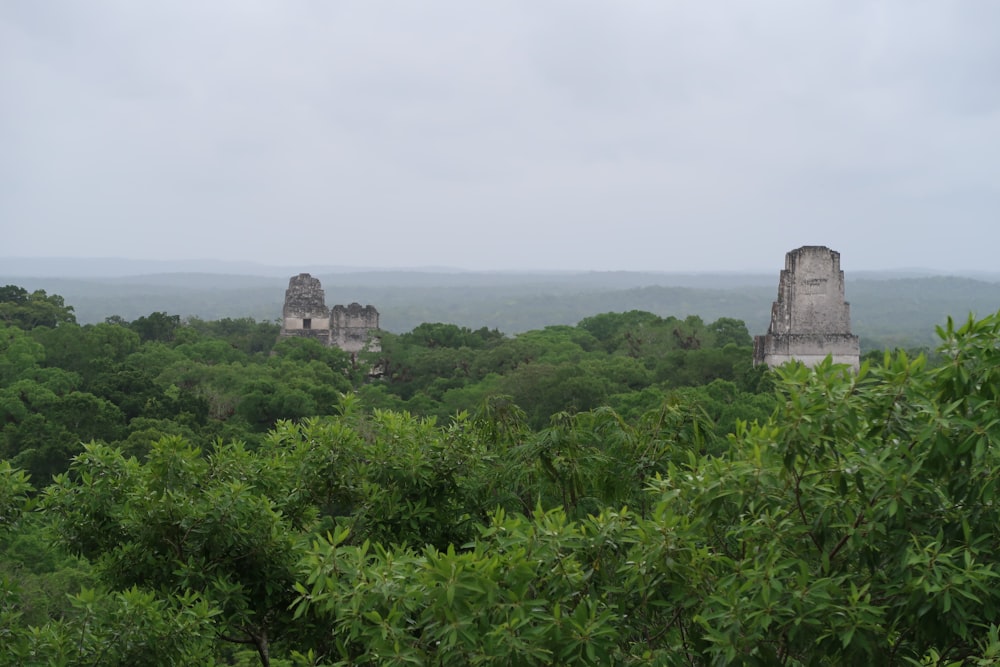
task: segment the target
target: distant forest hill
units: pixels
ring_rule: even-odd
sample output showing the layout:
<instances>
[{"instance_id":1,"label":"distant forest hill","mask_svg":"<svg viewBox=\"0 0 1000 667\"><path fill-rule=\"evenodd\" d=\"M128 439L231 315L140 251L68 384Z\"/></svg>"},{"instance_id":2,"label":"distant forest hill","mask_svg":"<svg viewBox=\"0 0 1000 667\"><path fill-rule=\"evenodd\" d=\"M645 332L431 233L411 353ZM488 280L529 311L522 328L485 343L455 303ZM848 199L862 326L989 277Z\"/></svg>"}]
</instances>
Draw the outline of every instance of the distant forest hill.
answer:
<instances>
[{"instance_id":1,"label":"distant forest hill","mask_svg":"<svg viewBox=\"0 0 1000 667\"><path fill-rule=\"evenodd\" d=\"M216 264L216 270L260 268L259 273L242 275L205 272L170 272L123 276L120 271L139 267L107 260L102 278L98 265L72 266L39 260L29 267L23 260L0 260L0 285L12 284L62 295L75 310L79 324L99 322L114 314L131 320L157 311L209 320L247 317L267 321L279 319L289 276L305 270L322 280L329 304L373 304L380 312L382 329L402 334L425 322L443 322L476 329L487 327L511 335L552 325L573 324L598 313L643 310L665 317L697 315L708 322L725 316L744 320L753 335L767 331L771 306L777 294L778 268L770 274L707 273L701 274L637 272L523 273L400 270L396 271L266 267ZM963 321L971 312L980 317L1000 310L1000 274L983 275L978 278L934 275L917 272L846 272L846 297L851 304L853 332L860 336L863 351L893 347L931 347L936 345L935 326L944 323L948 315ZM168 268L163 264L151 263L149 269ZM209 268L192 264L188 268Z\"/></svg>"}]
</instances>

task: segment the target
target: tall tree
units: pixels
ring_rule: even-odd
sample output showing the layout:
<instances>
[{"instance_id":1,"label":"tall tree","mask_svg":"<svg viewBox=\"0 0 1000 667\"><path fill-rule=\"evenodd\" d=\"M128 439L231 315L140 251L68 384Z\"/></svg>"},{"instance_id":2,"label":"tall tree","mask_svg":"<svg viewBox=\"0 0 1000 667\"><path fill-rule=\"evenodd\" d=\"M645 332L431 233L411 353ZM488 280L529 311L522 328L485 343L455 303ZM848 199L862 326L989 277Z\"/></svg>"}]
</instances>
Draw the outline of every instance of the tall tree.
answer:
<instances>
[{"instance_id":1,"label":"tall tree","mask_svg":"<svg viewBox=\"0 0 1000 667\"><path fill-rule=\"evenodd\" d=\"M102 445L91 445L45 493L45 509L57 517L60 535L71 550L96 562L104 584L114 591L142 590L161 593L172 607L207 602L218 639L253 646L264 666L270 665L270 647L288 631L296 562L295 535L312 514L305 507L279 502L289 497L284 470L278 461L253 456L239 444L217 445L207 456L178 438L166 438L154 445L145 464L124 457L121 452Z\"/></svg>"},{"instance_id":2,"label":"tall tree","mask_svg":"<svg viewBox=\"0 0 1000 667\"><path fill-rule=\"evenodd\" d=\"M54 294L49 296L44 289L29 293L23 288L11 284L0 288L0 320L14 326L27 330L42 327L54 328L62 324L71 324L76 322L72 306L67 306L62 296Z\"/></svg>"}]
</instances>

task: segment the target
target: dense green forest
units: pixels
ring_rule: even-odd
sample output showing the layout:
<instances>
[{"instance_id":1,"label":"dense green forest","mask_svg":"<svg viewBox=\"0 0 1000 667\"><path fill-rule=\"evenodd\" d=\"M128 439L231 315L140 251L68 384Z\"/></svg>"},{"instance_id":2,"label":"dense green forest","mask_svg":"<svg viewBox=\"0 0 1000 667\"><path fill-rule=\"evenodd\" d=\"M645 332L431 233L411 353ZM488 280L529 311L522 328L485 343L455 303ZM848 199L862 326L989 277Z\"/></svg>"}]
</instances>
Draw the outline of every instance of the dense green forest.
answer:
<instances>
[{"instance_id":1,"label":"dense green forest","mask_svg":"<svg viewBox=\"0 0 1000 667\"><path fill-rule=\"evenodd\" d=\"M774 405L769 392L761 392L763 372L750 366L752 340L743 322L725 317L708 324L696 316L663 318L646 312L608 313L585 318L575 326L552 326L511 336L484 327L474 330L453 324L425 323L404 334L381 333L381 351L356 362L347 354L309 339L278 340L278 325L246 318L209 321L156 312L128 321L116 315L99 324L76 325L74 312L61 297L10 285L0 292L0 322L4 323L4 366L0 367L3 426L0 454L39 480L64 470L83 442L99 439L140 457L160 436L180 435L205 448L220 437L257 445L278 420L337 414L342 394L353 392L364 410L390 409L438 419L441 424L484 403L491 396L504 395L523 410L528 427L543 428L553 414L610 406L627 418L635 418L673 396L701 406L726 433L738 418L765 418Z\"/></svg>"},{"instance_id":2,"label":"dense green forest","mask_svg":"<svg viewBox=\"0 0 1000 667\"><path fill-rule=\"evenodd\" d=\"M245 318L198 319L158 311L81 325L63 297L10 285L0 290L0 664L35 665L609 665L903 665L1000 664L996 554L999 548L1000 314L941 324L933 354L870 352L859 373L828 364L812 370L792 364L772 372L750 366L750 334L744 320L618 310L509 335L494 327L424 322L404 332L384 332L381 352L357 359L307 339L278 340L276 323Z\"/></svg>"}]
</instances>

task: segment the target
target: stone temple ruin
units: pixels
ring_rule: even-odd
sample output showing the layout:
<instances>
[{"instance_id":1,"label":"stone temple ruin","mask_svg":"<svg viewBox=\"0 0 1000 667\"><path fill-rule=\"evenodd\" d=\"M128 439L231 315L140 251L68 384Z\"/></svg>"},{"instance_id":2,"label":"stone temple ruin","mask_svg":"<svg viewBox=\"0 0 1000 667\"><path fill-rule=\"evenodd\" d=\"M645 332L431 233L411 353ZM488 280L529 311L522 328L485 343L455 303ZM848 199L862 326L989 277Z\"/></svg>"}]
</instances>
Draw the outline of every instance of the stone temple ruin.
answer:
<instances>
[{"instance_id":1,"label":"stone temple ruin","mask_svg":"<svg viewBox=\"0 0 1000 667\"><path fill-rule=\"evenodd\" d=\"M754 365L764 364L774 367L793 359L812 367L830 355L834 363L851 365L855 370L859 368L860 350L858 337L851 334L849 305L844 298L844 275L840 267L840 254L824 246L804 246L786 254L785 269L781 271L777 299L773 304L770 327L766 335L754 337Z\"/></svg>"},{"instance_id":2,"label":"stone temple ruin","mask_svg":"<svg viewBox=\"0 0 1000 667\"><path fill-rule=\"evenodd\" d=\"M363 306L354 302L347 306L337 305L331 309L326 306L324 291L319 280L304 272L291 278L285 296L282 327L280 337L311 337L325 345L342 349L356 358L358 353L364 351L380 351L378 334L379 328L379 313L372 305Z\"/></svg>"}]
</instances>

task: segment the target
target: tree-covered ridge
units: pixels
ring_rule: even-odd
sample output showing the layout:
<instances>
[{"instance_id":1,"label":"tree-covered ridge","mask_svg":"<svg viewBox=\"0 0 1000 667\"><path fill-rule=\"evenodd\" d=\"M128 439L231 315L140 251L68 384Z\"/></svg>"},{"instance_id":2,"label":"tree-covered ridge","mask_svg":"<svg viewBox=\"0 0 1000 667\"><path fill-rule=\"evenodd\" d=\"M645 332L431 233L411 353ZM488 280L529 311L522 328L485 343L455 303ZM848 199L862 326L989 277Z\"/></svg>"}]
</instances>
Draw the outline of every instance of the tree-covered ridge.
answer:
<instances>
[{"instance_id":1,"label":"tree-covered ridge","mask_svg":"<svg viewBox=\"0 0 1000 667\"><path fill-rule=\"evenodd\" d=\"M0 462L0 631L8 664L539 665L686 665L999 664L997 572L1000 409L1000 314L942 327L939 364L900 352L865 361L859 374L827 363L814 370L792 365L769 374L730 364L731 379L681 387L665 369L685 369L694 352L743 350L745 330L734 320L712 323L623 312L507 339L498 332L428 324L398 337L383 358L381 380L346 363L334 373L347 384L326 414L264 424L240 417L241 388L252 386L266 399L285 387L278 373L273 390L239 383L239 368L254 373L337 365L322 347L247 353L198 331L218 326L244 336L250 326L180 323L159 339L144 340L128 323L114 323L138 349L125 355L159 382L224 366L237 402L226 419L212 415L130 450L120 441L87 443L52 484ZM587 365L608 371L622 364L668 380L608 396L620 406L571 406L534 425L533 404L520 405L507 394L490 393L449 417L374 406L376 399L437 408L452 391L472 391L493 373L502 380L523 367ZM4 331L7 349L48 351L41 339L62 329L82 335L85 327ZM52 374L43 354L9 354L33 382ZM458 387L434 389L441 377L474 378ZM476 371L485 360L506 364L504 373ZM177 389L199 397L198 382ZM251 438L212 437L228 430ZM175 423L165 416L151 430Z\"/></svg>"},{"instance_id":2,"label":"tree-covered ridge","mask_svg":"<svg viewBox=\"0 0 1000 667\"><path fill-rule=\"evenodd\" d=\"M744 320L752 334L766 333L777 288L779 266L772 272L764 274L699 274L611 272L517 274L477 272L451 273L366 271L357 273L315 273L330 295L345 295L343 300L374 304L379 310L381 328L397 334L407 332L426 322L447 322L475 329L485 326L512 335L557 324L572 326L595 313L640 310L663 316L699 315L706 323L724 316ZM251 316L268 322L280 314L287 277L176 273L100 279L42 278L0 276L0 280L60 293L74 306L79 323L98 323L115 314L132 320L156 310L209 320ZM933 347L936 343L932 330L950 314L992 313L1000 301L998 274L980 275L977 279L938 275L847 271L846 296L851 305L853 333L860 335L863 352L891 347Z\"/></svg>"}]
</instances>

